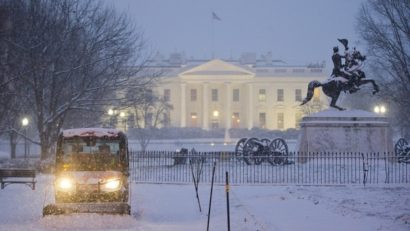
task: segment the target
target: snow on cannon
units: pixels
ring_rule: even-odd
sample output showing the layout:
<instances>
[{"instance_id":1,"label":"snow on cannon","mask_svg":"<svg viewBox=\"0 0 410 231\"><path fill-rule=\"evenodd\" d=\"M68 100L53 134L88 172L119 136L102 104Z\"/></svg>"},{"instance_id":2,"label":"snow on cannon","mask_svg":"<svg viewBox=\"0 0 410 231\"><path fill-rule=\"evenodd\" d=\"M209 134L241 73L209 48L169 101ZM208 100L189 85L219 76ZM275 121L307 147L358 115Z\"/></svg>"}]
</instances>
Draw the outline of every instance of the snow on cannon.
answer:
<instances>
[{"instance_id":1,"label":"snow on cannon","mask_svg":"<svg viewBox=\"0 0 410 231\"><path fill-rule=\"evenodd\" d=\"M394 146L395 154L397 156L399 164L400 163L410 163L410 146L408 142L403 138L400 138Z\"/></svg>"},{"instance_id":2,"label":"snow on cannon","mask_svg":"<svg viewBox=\"0 0 410 231\"><path fill-rule=\"evenodd\" d=\"M43 216L50 215L56 215L70 213L93 213L130 214L131 208L129 204L129 159L126 135L122 132L115 129L89 128L80 128L76 129L63 130L58 137L56 154L54 190L55 203L47 205L43 209Z\"/></svg>"},{"instance_id":3,"label":"snow on cannon","mask_svg":"<svg viewBox=\"0 0 410 231\"><path fill-rule=\"evenodd\" d=\"M238 159L244 161L248 165L254 164L259 165L265 161L273 165L279 165L292 164L293 162L288 160L287 156L289 156L288 147L285 141L281 138L277 138L271 141L266 138L260 139L252 137L254 138L241 138L237 143L235 149L235 154Z\"/></svg>"}]
</instances>

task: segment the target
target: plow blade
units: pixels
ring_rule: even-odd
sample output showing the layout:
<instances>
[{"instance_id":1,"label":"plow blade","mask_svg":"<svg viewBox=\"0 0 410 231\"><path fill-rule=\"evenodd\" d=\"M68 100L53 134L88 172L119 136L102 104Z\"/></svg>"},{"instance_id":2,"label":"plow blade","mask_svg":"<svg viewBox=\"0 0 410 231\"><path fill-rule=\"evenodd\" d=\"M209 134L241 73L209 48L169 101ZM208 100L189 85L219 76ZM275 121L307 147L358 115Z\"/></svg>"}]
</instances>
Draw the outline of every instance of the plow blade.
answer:
<instances>
[{"instance_id":1,"label":"plow blade","mask_svg":"<svg viewBox=\"0 0 410 231\"><path fill-rule=\"evenodd\" d=\"M56 215L76 213L90 213L111 214L115 214L130 215L131 209L129 204L125 203L58 203L54 204L49 204L43 208L43 216L52 215Z\"/></svg>"}]
</instances>

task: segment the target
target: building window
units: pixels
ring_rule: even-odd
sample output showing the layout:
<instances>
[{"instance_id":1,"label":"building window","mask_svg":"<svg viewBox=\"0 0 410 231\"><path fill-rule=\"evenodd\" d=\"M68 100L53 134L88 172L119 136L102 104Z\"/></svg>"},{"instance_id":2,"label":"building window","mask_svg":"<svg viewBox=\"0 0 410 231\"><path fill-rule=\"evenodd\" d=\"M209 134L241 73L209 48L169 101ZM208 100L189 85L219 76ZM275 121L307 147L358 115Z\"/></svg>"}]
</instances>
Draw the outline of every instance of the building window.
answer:
<instances>
[{"instance_id":1,"label":"building window","mask_svg":"<svg viewBox=\"0 0 410 231\"><path fill-rule=\"evenodd\" d=\"M239 89L233 89L233 102L239 102Z\"/></svg>"},{"instance_id":2,"label":"building window","mask_svg":"<svg viewBox=\"0 0 410 231\"><path fill-rule=\"evenodd\" d=\"M197 99L197 90L195 89L191 89L190 93L190 97L191 101L196 101Z\"/></svg>"},{"instance_id":3,"label":"building window","mask_svg":"<svg viewBox=\"0 0 410 231\"><path fill-rule=\"evenodd\" d=\"M297 102L301 102L302 100L302 93L301 89L295 89L295 101Z\"/></svg>"},{"instance_id":4,"label":"building window","mask_svg":"<svg viewBox=\"0 0 410 231\"><path fill-rule=\"evenodd\" d=\"M281 112L277 114L277 128L280 129L284 129L284 113Z\"/></svg>"},{"instance_id":5,"label":"building window","mask_svg":"<svg viewBox=\"0 0 410 231\"><path fill-rule=\"evenodd\" d=\"M197 127L198 125L197 120L198 122L198 117L196 112L192 112L190 115L190 122L191 120L190 125L192 127Z\"/></svg>"},{"instance_id":6,"label":"building window","mask_svg":"<svg viewBox=\"0 0 410 231\"><path fill-rule=\"evenodd\" d=\"M265 102L266 100L266 89L259 89L258 100L260 102Z\"/></svg>"},{"instance_id":7,"label":"building window","mask_svg":"<svg viewBox=\"0 0 410 231\"><path fill-rule=\"evenodd\" d=\"M239 114L240 113L236 112L232 114L232 118L231 125L232 123L232 128L239 128L240 126L240 119Z\"/></svg>"},{"instance_id":8,"label":"building window","mask_svg":"<svg viewBox=\"0 0 410 231\"><path fill-rule=\"evenodd\" d=\"M277 89L277 101L279 102L283 102L284 100L284 89Z\"/></svg>"},{"instance_id":9,"label":"building window","mask_svg":"<svg viewBox=\"0 0 410 231\"><path fill-rule=\"evenodd\" d=\"M262 128L266 128L266 113L262 112L263 113L259 113L259 127Z\"/></svg>"},{"instance_id":10,"label":"building window","mask_svg":"<svg viewBox=\"0 0 410 231\"><path fill-rule=\"evenodd\" d=\"M169 102L171 98L171 90L169 89L164 89L164 101Z\"/></svg>"},{"instance_id":11,"label":"building window","mask_svg":"<svg viewBox=\"0 0 410 231\"><path fill-rule=\"evenodd\" d=\"M213 102L218 101L218 89L212 89L212 101L215 101Z\"/></svg>"}]
</instances>

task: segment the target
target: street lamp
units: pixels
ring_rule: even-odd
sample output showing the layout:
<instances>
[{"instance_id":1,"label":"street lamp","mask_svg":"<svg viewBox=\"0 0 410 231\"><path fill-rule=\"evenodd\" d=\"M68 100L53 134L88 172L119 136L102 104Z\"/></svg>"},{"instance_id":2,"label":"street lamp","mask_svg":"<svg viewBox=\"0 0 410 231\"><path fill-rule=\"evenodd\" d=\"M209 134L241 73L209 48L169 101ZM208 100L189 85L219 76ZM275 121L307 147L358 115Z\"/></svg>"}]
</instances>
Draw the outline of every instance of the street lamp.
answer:
<instances>
[{"instance_id":1,"label":"street lamp","mask_svg":"<svg viewBox=\"0 0 410 231\"><path fill-rule=\"evenodd\" d=\"M107 112L107 113L109 116L109 122L110 120L109 125L112 129L114 126L114 118L115 112L114 110L110 108Z\"/></svg>"},{"instance_id":2,"label":"street lamp","mask_svg":"<svg viewBox=\"0 0 410 231\"><path fill-rule=\"evenodd\" d=\"M25 127L29 124L29 122L28 118L24 117L22 120L22 126Z\"/></svg>"},{"instance_id":3,"label":"street lamp","mask_svg":"<svg viewBox=\"0 0 410 231\"><path fill-rule=\"evenodd\" d=\"M376 105L374 108L374 112L378 114L385 114L387 110L385 106L383 105Z\"/></svg>"},{"instance_id":4,"label":"street lamp","mask_svg":"<svg viewBox=\"0 0 410 231\"><path fill-rule=\"evenodd\" d=\"M28 148L27 135L27 129L26 129L29 124L29 121L27 117L24 117L21 122L23 127L24 137L24 158L27 159L29 152Z\"/></svg>"}]
</instances>

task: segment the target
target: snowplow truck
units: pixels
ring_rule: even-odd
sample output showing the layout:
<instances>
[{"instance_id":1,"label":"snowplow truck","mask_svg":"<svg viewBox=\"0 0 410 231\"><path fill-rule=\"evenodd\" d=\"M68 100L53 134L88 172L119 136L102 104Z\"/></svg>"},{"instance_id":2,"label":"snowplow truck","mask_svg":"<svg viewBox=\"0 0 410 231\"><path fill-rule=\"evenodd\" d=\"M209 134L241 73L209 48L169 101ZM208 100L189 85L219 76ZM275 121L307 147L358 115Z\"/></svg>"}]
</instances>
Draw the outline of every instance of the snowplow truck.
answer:
<instances>
[{"instance_id":1,"label":"snowplow truck","mask_svg":"<svg viewBox=\"0 0 410 231\"><path fill-rule=\"evenodd\" d=\"M58 138L56 152L55 168L54 191L55 203L47 205L43 209L43 216L73 213L98 213L121 214L130 214L131 208L129 204L129 159L126 135L121 131L114 129L92 128L78 128L65 130L61 132Z\"/></svg>"}]
</instances>

